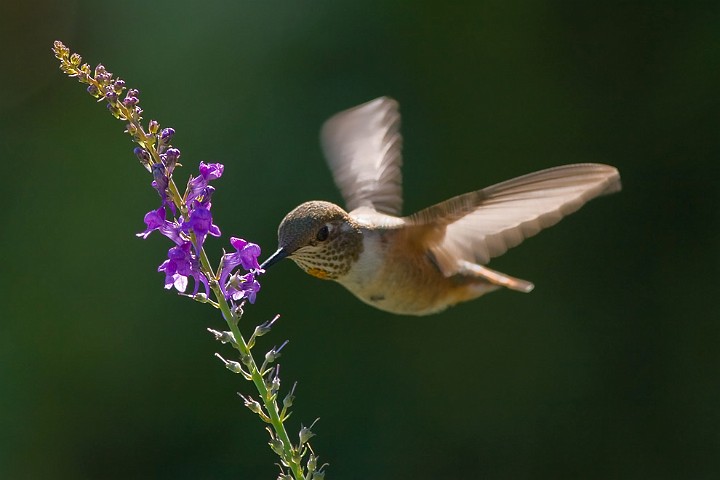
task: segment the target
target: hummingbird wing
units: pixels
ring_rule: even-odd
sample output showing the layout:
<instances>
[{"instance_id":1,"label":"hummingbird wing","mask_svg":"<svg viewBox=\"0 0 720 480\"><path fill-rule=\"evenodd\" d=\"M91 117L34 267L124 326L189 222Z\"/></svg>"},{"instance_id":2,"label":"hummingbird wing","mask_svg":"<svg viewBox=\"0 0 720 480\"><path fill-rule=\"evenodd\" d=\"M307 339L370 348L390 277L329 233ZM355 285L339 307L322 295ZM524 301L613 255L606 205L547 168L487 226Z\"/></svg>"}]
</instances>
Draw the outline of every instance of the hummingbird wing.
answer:
<instances>
[{"instance_id":1,"label":"hummingbird wing","mask_svg":"<svg viewBox=\"0 0 720 480\"><path fill-rule=\"evenodd\" d=\"M324 123L321 132L321 144L328 164L332 172L336 184L344 197L348 212L360 207L369 207L383 213L399 216L402 205L401 145L402 141L399 131L400 119L397 101L387 97L382 97L336 114Z\"/></svg>"},{"instance_id":2,"label":"hummingbird wing","mask_svg":"<svg viewBox=\"0 0 720 480\"><path fill-rule=\"evenodd\" d=\"M613 167L600 164L574 164L544 170L526 175L480 190L455 197L414 214L406 219L411 226L419 227L426 248L431 251L440 270L447 276L472 270L471 264L483 265L545 228L550 227L595 197L619 191L621 187L619 172Z\"/></svg>"}]
</instances>

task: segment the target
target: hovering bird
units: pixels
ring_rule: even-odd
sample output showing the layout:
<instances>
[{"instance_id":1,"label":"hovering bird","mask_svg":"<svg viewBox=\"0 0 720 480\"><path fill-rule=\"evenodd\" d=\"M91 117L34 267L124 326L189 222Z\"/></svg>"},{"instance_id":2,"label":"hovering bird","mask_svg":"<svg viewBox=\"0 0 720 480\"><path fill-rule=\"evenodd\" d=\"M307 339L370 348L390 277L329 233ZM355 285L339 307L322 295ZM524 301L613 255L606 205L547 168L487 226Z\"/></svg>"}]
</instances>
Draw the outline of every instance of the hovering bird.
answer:
<instances>
[{"instance_id":1,"label":"hovering bird","mask_svg":"<svg viewBox=\"0 0 720 480\"><path fill-rule=\"evenodd\" d=\"M340 189L348 210L327 201L310 201L300 205L288 213L278 227L278 250L261 265L264 270L287 256L309 275L338 282L364 302L384 311L407 315L428 315L503 287L529 293L534 287L533 283L487 268L489 261L578 209L592 198L619 191L621 187L619 172L612 166L590 163L566 165L539 171L452 198L405 217L401 216L402 197L400 116L397 101L382 97L333 115L321 129L321 144L336 184Z\"/></svg>"}]
</instances>

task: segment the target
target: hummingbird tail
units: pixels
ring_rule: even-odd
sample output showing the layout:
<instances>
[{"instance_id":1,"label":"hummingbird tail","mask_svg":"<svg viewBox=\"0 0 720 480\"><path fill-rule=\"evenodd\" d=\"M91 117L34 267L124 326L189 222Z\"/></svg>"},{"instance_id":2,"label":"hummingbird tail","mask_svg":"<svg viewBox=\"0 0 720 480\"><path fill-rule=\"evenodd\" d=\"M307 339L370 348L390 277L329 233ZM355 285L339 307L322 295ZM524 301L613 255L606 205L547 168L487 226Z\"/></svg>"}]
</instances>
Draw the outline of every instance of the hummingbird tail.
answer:
<instances>
[{"instance_id":1,"label":"hummingbird tail","mask_svg":"<svg viewBox=\"0 0 720 480\"><path fill-rule=\"evenodd\" d=\"M534 283L513 277L486 267L466 261L461 261L461 267L458 274L481 278L493 284L525 293L531 292L534 288Z\"/></svg>"}]
</instances>

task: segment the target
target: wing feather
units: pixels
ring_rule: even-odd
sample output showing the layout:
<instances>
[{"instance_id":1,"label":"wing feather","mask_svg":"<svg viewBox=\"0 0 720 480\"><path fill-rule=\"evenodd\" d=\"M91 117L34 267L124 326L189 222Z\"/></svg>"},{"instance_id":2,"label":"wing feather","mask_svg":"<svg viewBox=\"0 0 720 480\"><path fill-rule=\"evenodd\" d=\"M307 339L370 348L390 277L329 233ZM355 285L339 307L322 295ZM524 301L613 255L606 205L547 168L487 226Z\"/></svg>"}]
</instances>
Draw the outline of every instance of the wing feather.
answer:
<instances>
[{"instance_id":1,"label":"wing feather","mask_svg":"<svg viewBox=\"0 0 720 480\"><path fill-rule=\"evenodd\" d=\"M332 172L335 182L345 199L347 210L351 211L361 207L368 207L390 215L399 215L402 207L402 180L401 169L402 161L401 152L402 140L399 132L400 118L397 101L387 97L382 97L336 114L325 123L321 131L321 144L328 164Z\"/></svg>"},{"instance_id":2,"label":"wing feather","mask_svg":"<svg viewBox=\"0 0 720 480\"><path fill-rule=\"evenodd\" d=\"M456 197L409 216L408 222L429 231L435 231L429 247L442 271L447 275L457 274L461 261L468 261L482 265L544 229L553 225L595 197L619 191L621 187L619 172L613 167L600 164L576 164L552 168L522 176L481 190Z\"/></svg>"}]
</instances>

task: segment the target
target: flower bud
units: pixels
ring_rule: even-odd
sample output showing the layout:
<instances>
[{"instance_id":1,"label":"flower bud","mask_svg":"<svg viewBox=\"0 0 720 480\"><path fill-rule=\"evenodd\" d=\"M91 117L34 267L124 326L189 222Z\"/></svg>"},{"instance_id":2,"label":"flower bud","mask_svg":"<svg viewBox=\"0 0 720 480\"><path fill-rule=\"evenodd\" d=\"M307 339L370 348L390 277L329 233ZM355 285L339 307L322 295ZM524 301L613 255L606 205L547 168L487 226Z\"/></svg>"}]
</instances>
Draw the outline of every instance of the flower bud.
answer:
<instances>
[{"instance_id":1,"label":"flower bud","mask_svg":"<svg viewBox=\"0 0 720 480\"><path fill-rule=\"evenodd\" d=\"M240 358L243 364L244 364L249 367L253 364L253 360L251 356L251 355L242 354L241 352Z\"/></svg>"},{"instance_id":2,"label":"flower bud","mask_svg":"<svg viewBox=\"0 0 720 480\"><path fill-rule=\"evenodd\" d=\"M249 408L252 412L260 415L263 414L262 408L259 402L258 402L249 396L246 397L239 393L238 394L244 401L244 405Z\"/></svg>"},{"instance_id":3,"label":"flower bud","mask_svg":"<svg viewBox=\"0 0 720 480\"><path fill-rule=\"evenodd\" d=\"M314 454L310 453L310 454L307 461L307 467L308 473L312 473L316 470L317 466L317 458Z\"/></svg>"},{"instance_id":4,"label":"flower bud","mask_svg":"<svg viewBox=\"0 0 720 480\"><path fill-rule=\"evenodd\" d=\"M98 64L95 69L94 74L95 77L102 76L106 74L107 73L105 68L102 64Z\"/></svg>"},{"instance_id":5,"label":"flower bud","mask_svg":"<svg viewBox=\"0 0 720 480\"><path fill-rule=\"evenodd\" d=\"M245 378L250 379L252 378L248 373L243 370L241 364L237 362L224 359L220 354L216 353L215 356L223 362L227 369L234 373L238 373L242 374Z\"/></svg>"},{"instance_id":6,"label":"flower bud","mask_svg":"<svg viewBox=\"0 0 720 480\"><path fill-rule=\"evenodd\" d=\"M163 155L163 162L166 166L169 175L173 172L179 158L181 154L180 150L176 148L169 148Z\"/></svg>"},{"instance_id":7,"label":"flower bud","mask_svg":"<svg viewBox=\"0 0 720 480\"><path fill-rule=\"evenodd\" d=\"M273 319L262 324L257 326L254 331L253 336L258 337L262 336L270 332L272 327L275 322L279 319L280 315L276 315Z\"/></svg>"},{"instance_id":8,"label":"flower bud","mask_svg":"<svg viewBox=\"0 0 720 480\"><path fill-rule=\"evenodd\" d=\"M203 293L204 292L200 292L191 297L195 300L200 303L207 303L210 301L207 294Z\"/></svg>"},{"instance_id":9,"label":"flower bud","mask_svg":"<svg viewBox=\"0 0 720 480\"><path fill-rule=\"evenodd\" d=\"M142 165L144 165L147 169L149 166L151 158L149 152L146 150L140 147L136 147L133 151L133 152L136 156Z\"/></svg>"},{"instance_id":10,"label":"flower bud","mask_svg":"<svg viewBox=\"0 0 720 480\"><path fill-rule=\"evenodd\" d=\"M223 344L230 343L235 345L235 339L231 331L218 331L208 328L207 330L214 335L215 339L219 341ZM202 295L198 294L196 295Z\"/></svg>"},{"instance_id":11,"label":"flower bud","mask_svg":"<svg viewBox=\"0 0 720 480\"><path fill-rule=\"evenodd\" d=\"M240 363L239 362L231 361L227 361L225 364L226 368L234 373L242 373L243 371Z\"/></svg>"},{"instance_id":12,"label":"flower bud","mask_svg":"<svg viewBox=\"0 0 720 480\"><path fill-rule=\"evenodd\" d=\"M297 382L295 382L292 388L288 394L287 394L283 400L283 408L288 409L292 407L295 397L294 393L297 385Z\"/></svg>"},{"instance_id":13,"label":"flower bud","mask_svg":"<svg viewBox=\"0 0 720 480\"><path fill-rule=\"evenodd\" d=\"M109 111L116 119L120 119L122 117L122 113L117 106L112 103L107 103L107 107Z\"/></svg>"},{"instance_id":14,"label":"flower bud","mask_svg":"<svg viewBox=\"0 0 720 480\"><path fill-rule=\"evenodd\" d=\"M160 134L160 139L161 143L165 144L169 144L171 141L175 133L175 129L167 127L163 129Z\"/></svg>"},{"instance_id":15,"label":"flower bud","mask_svg":"<svg viewBox=\"0 0 720 480\"><path fill-rule=\"evenodd\" d=\"M129 107L134 107L139 101L140 100L136 97L132 96L128 93L128 95L124 98L123 103L124 106Z\"/></svg>"},{"instance_id":16,"label":"flower bud","mask_svg":"<svg viewBox=\"0 0 720 480\"><path fill-rule=\"evenodd\" d=\"M273 363L276 359L280 357L280 351L286 346L289 341L290 340L286 340L281 346L277 348L273 347L271 350L266 353L265 357L265 361L268 363Z\"/></svg>"},{"instance_id":17,"label":"flower bud","mask_svg":"<svg viewBox=\"0 0 720 480\"><path fill-rule=\"evenodd\" d=\"M310 438L311 438L316 435L311 431L311 429L319 419L316 419L310 427L305 427L301 425L301 428L299 434L300 446L301 446L308 442Z\"/></svg>"},{"instance_id":18,"label":"flower bud","mask_svg":"<svg viewBox=\"0 0 720 480\"><path fill-rule=\"evenodd\" d=\"M280 439L272 437L269 443L269 444L271 448L276 454L282 458L286 457L285 456L284 449L284 445L283 443Z\"/></svg>"},{"instance_id":19,"label":"flower bud","mask_svg":"<svg viewBox=\"0 0 720 480\"><path fill-rule=\"evenodd\" d=\"M116 94L121 94L124 89L126 84L124 80L117 78L113 83L113 89Z\"/></svg>"},{"instance_id":20,"label":"flower bud","mask_svg":"<svg viewBox=\"0 0 720 480\"><path fill-rule=\"evenodd\" d=\"M57 58L60 59L66 58L70 53L70 52L69 48L64 45L61 41L57 40L53 42L53 50Z\"/></svg>"},{"instance_id":21,"label":"flower bud","mask_svg":"<svg viewBox=\"0 0 720 480\"><path fill-rule=\"evenodd\" d=\"M276 368L271 370L268 374L268 378L264 379L265 385L267 389L270 396L276 395L280 388L279 365L277 365Z\"/></svg>"}]
</instances>

